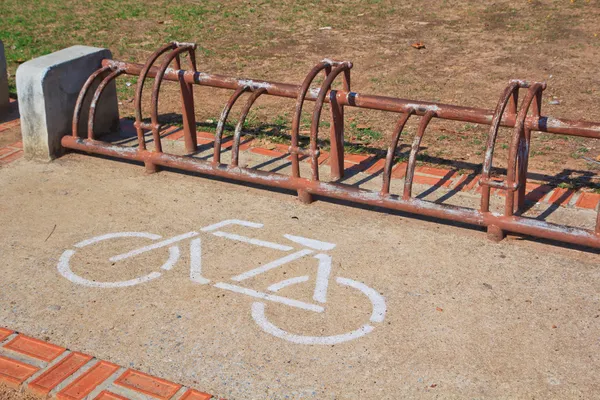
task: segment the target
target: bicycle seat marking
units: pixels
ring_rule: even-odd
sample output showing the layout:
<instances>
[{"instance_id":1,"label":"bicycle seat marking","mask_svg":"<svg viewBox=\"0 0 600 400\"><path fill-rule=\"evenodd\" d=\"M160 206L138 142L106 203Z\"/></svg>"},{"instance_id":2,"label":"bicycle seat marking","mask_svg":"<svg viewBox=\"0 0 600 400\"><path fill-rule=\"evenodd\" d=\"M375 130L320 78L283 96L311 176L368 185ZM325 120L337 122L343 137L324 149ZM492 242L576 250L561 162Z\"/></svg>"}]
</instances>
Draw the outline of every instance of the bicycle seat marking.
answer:
<instances>
[{"instance_id":1,"label":"bicycle seat marking","mask_svg":"<svg viewBox=\"0 0 600 400\"><path fill-rule=\"evenodd\" d=\"M360 282L344 277L332 277L332 256L325 252L335 249L336 244L289 234L284 234L285 243L278 243L227 232L220 229L233 225L254 229L264 228L262 223L230 219L193 231L165 239L156 234L144 232L117 232L94 237L75 244L73 249L65 250L61 256L57 267L60 274L73 283L93 288L123 288L141 284L162 276L164 271L169 271L175 267L181 255L180 242L189 241L190 270L190 280L196 284L207 285L211 284L211 280L204 276L202 270L202 244L203 236L214 236L281 252L282 256L272 261L231 277L229 282L212 282L213 287L258 299L251 305L251 317L263 331L276 337L293 343L315 345L330 345L345 342L359 338L373 331L376 324L383 322L386 314L386 305L384 297L376 290ZM327 306L329 286L332 280L340 286L354 289L370 302L372 311L368 322L349 332L328 336L313 336L289 333L269 321L265 311L267 302L279 303L286 306L322 314ZM71 267L72 258L79 249L120 238L140 238L152 241L151 244L109 257L110 263L116 263L166 247L168 251L168 259L159 267L163 272L156 271L128 280L109 282L100 282L84 278L74 273ZM316 282L312 297L313 302L307 302L282 296L278 294L282 289L302 284L311 280L309 275L297 276L270 284L264 292L243 286L244 281L306 257L314 259L317 265Z\"/></svg>"}]
</instances>

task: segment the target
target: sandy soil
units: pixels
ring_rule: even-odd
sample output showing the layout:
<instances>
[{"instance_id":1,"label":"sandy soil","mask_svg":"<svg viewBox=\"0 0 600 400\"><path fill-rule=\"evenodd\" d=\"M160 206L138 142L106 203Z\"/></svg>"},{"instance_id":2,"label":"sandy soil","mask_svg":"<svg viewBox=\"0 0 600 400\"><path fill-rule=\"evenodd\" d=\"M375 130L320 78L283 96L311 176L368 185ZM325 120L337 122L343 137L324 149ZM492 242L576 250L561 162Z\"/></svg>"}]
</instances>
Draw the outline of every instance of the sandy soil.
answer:
<instances>
[{"instance_id":1,"label":"sandy soil","mask_svg":"<svg viewBox=\"0 0 600 400\"><path fill-rule=\"evenodd\" d=\"M0 384L0 399L3 400L39 400L39 398L31 394L14 389Z\"/></svg>"},{"instance_id":2,"label":"sandy soil","mask_svg":"<svg viewBox=\"0 0 600 400\"><path fill-rule=\"evenodd\" d=\"M292 196L167 172L146 176L140 168L72 154L49 165L19 161L0 171L0 185L10 202L0 203L0 254L0 321L13 329L204 390L230 399L295 398L343 399L356 398L591 398L599 389L594 373L600 366L598 343L598 255L514 238L494 245L481 232L321 202L305 207ZM250 312L256 299L213 286L218 281L262 291L275 282L307 274L310 281L282 289L278 294L311 303L316 263L308 257L243 282L231 281L232 276L274 260L281 252L202 233L202 272L211 283L203 285L190 281L190 241L180 243L181 258L171 271L158 268L169 257L166 247L115 263L107 258L149 243L149 239L129 238L76 248L74 243L111 232L152 232L168 238L230 218L263 223L265 228L228 227L222 231L284 244L283 233L333 242L331 276L348 278L372 287L384 297L387 310L383 322L371 322L375 330L359 339L333 345L299 345L271 335L258 326ZM372 308L359 291L332 281L324 314L305 311L266 301L265 318L286 331L300 335L326 336L344 333L368 323ZM95 282L126 280L160 271L161 277L136 286L116 288L91 288L72 282L58 272L57 263L68 248L77 250L70 263L73 273Z\"/></svg>"}]
</instances>

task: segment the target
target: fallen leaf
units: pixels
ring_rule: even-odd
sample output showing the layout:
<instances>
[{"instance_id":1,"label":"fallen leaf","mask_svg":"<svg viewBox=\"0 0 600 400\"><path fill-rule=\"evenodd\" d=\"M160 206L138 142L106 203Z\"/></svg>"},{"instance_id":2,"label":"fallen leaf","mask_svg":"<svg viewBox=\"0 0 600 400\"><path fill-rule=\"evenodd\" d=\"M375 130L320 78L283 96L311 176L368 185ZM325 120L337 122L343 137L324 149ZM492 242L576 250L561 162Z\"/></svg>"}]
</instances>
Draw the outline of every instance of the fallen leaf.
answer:
<instances>
[{"instance_id":1,"label":"fallen leaf","mask_svg":"<svg viewBox=\"0 0 600 400\"><path fill-rule=\"evenodd\" d=\"M425 47L425 45L421 42L416 42L411 45L411 46L416 49L424 49Z\"/></svg>"}]
</instances>

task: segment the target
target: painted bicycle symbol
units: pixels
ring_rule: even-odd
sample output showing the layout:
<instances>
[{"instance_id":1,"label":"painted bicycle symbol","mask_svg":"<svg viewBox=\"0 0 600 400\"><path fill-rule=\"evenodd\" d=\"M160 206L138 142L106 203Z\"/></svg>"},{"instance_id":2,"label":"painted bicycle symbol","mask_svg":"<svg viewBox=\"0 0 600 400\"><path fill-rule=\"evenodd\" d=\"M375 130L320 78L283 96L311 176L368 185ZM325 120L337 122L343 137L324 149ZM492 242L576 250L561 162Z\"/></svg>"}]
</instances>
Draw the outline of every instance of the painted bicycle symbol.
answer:
<instances>
[{"instance_id":1,"label":"painted bicycle symbol","mask_svg":"<svg viewBox=\"0 0 600 400\"><path fill-rule=\"evenodd\" d=\"M72 282L80 285L97 288L120 288L141 284L160 277L163 273L155 271L133 279L113 282L102 282L86 279L74 273L71 267L72 258L78 250L101 242L124 238L141 238L151 240L151 244L110 257L108 261L115 263L126 260L141 254L168 247L168 258L159 268L164 271L169 271L175 266L181 255L179 243L189 240L190 270L190 279L197 284L207 285L212 282L202 274L202 233L261 247L280 251L286 254L275 260L232 277L230 282L217 282L211 285L217 288L252 297L259 300L252 303L251 316L262 330L276 337L298 344L336 344L359 338L373 331L375 323L380 323L384 320L386 312L385 300L377 291L362 283L348 278L336 277L334 282L338 285L355 289L369 301L372 309L369 321L356 329L346 333L329 336L311 336L288 333L268 320L265 311L268 302L278 303L303 310L319 313L325 312L332 269L332 256L326 252L335 248L336 244L289 234L283 235L288 244L277 243L227 232L220 229L233 225L256 229L262 228L264 224L234 219L224 221L202 228L198 232L192 231L166 239L159 235L145 232L124 232L110 233L79 242L61 255L58 265L59 273ZM297 276L271 284L264 293L241 285L246 280L306 257L310 257L317 262L316 282L312 298L314 304L282 296L277 294L280 290L309 281L310 275ZM289 244L297 245L302 248L293 247Z\"/></svg>"}]
</instances>

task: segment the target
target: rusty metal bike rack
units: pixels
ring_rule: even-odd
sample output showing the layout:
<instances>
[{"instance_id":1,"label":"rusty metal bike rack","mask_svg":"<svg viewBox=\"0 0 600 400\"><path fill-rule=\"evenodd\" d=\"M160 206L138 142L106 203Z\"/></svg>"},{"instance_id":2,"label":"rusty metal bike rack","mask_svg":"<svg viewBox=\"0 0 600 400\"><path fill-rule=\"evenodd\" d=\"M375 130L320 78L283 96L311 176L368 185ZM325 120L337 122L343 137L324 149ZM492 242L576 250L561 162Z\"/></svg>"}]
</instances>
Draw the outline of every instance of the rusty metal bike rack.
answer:
<instances>
[{"instance_id":1,"label":"rusty metal bike rack","mask_svg":"<svg viewBox=\"0 0 600 400\"><path fill-rule=\"evenodd\" d=\"M417 214L486 228L491 239L500 240L510 232L600 249L600 213L596 218L594 230L549 223L520 215L524 207L531 131L535 131L600 139L600 123L570 120L541 115L541 100L546 83L511 80L504 90L495 109L491 110L362 94L350 90L351 62L324 59L310 71L301 85L235 78L198 72L195 59L195 44L171 42L152 54L144 65L104 59L101 68L91 75L81 90L74 110L72 134L62 138L64 148L143 162L148 172L156 172L158 165L235 180L296 191L301 201L310 203L315 195ZM412 197L412 185L418 152L425 130L434 118L490 125L480 182L482 188L480 210L435 203ZM346 106L400 113L386 157L381 191L376 192L337 182L344 175L344 110ZM296 99L289 150L292 166L291 176L238 166L242 127L250 109L258 98L264 95ZM192 84L234 90L222 113L216 129L212 161L162 152L161 125L158 120L158 103L160 87L164 80L180 82L184 138L186 151L193 154L197 149L196 129ZM94 133L95 109L103 91L112 80L123 74L139 76L135 100L138 147L127 147L97 140ZM393 163L400 136L408 119L420 116L420 123L409 156L402 195L390 194L390 186ZM318 127L324 103L329 103L331 111L330 140L330 164L332 181L321 181L319 175ZM500 126L514 128L510 143L506 177L501 181L491 179L494 150ZM230 110L239 98L248 91L249 95L234 132L231 164L221 163L222 135ZM303 105L307 100L314 101L309 146L305 149L299 145L299 128ZM77 130L83 102L92 84L101 79L90 104L87 139L79 137ZM147 78L154 78L151 100L151 123L144 122L142 116L142 94ZM491 212L489 207L491 187L506 192L504 213ZM299 165L299 155L310 157L311 177L301 177ZM188 54L191 70L181 70L181 54ZM322 71L325 77L319 88L311 88L312 82ZM145 131L152 131L153 149L147 150ZM343 90L332 89L335 79L342 75ZM518 97L521 91L527 91L519 106ZM153 66L162 55L164 59L159 67Z\"/></svg>"}]
</instances>

